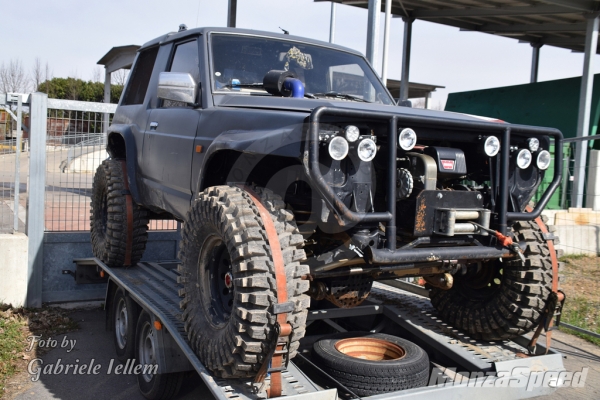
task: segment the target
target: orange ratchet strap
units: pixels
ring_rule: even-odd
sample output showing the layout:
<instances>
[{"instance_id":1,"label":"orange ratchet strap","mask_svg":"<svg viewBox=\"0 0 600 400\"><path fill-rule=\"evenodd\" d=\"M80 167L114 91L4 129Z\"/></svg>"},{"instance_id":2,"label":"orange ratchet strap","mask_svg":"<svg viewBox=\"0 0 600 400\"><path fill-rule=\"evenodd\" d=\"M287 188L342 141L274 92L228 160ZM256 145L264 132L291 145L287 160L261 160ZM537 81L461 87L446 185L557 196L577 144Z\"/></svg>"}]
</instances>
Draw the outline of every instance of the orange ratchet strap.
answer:
<instances>
[{"instance_id":1,"label":"orange ratchet strap","mask_svg":"<svg viewBox=\"0 0 600 400\"><path fill-rule=\"evenodd\" d=\"M133 242L133 203L130 191L129 186L126 161L122 159L121 163L124 185L124 193L126 202L126 206L127 224L125 257L124 266L130 266L131 262Z\"/></svg>"},{"instance_id":2,"label":"orange ratchet strap","mask_svg":"<svg viewBox=\"0 0 600 400\"><path fill-rule=\"evenodd\" d=\"M553 327L553 318L557 315L557 326L560 319L560 313L566 297L564 293L558 289L559 278L558 273L558 261L554 245L553 238L550 234L545 224L539 216L535 221L543 234L549 248L552 266L552 290L546 304L542 319L531 340L528 346L529 353L534 355L537 341L543 329L546 331L546 349L544 354L547 354L551 345L551 339ZM533 211L531 207L527 206L526 209L529 212Z\"/></svg>"},{"instance_id":3,"label":"orange ratchet strap","mask_svg":"<svg viewBox=\"0 0 600 400\"><path fill-rule=\"evenodd\" d=\"M277 315L277 321L271 347L253 383L262 385L268 373L271 373L270 386L267 390L267 396L270 398L282 396L282 381L281 372L286 369L284 362L284 355L288 355L286 361L289 361L289 338L292 332L292 327L287 321L288 312L293 311L294 305L292 302L288 302L287 285L284 260L276 228L270 214L260 200L255 192L250 187L242 186L241 188L246 191L256 206L263 222L272 256L274 265L277 290L277 303L273 308L273 313ZM255 390L260 391L256 386Z\"/></svg>"}]
</instances>

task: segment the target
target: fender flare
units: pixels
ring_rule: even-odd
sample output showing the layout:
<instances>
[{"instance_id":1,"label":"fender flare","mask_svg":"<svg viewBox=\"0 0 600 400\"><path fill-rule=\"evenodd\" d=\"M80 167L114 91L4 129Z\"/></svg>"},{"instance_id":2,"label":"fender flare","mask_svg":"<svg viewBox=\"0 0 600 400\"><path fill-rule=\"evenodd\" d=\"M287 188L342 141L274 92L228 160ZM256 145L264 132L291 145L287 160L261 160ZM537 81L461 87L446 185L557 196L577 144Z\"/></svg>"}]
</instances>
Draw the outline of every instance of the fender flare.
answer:
<instances>
[{"instance_id":1,"label":"fender flare","mask_svg":"<svg viewBox=\"0 0 600 400\"><path fill-rule=\"evenodd\" d=\"M111 149L111 138L118 134L125 145L125 156L127 168L127 173L129 184L129 190L133 199L137 204L141 204L141 198L137 182L137 148L134 135L132 131L132 127L128 125L112 125L107 132L107 145L106 149L111 158L122 158Z\"/></svg>"},{"instance_id":2,"label":"fender flare","mask_svg":"<svg viewBox=\"0 0 600 400\"><path fill-rule=\"evenodd\" d=\"M217 136L210 145L203 159L194 187L193 200L195 200L204 188L204 184L206 172L206 168L210 163L213 157L222 151L234 151L239 153L269 156L277 156L292 157L301 160L303 152L303 133L293 129L289 130L271 130L267 131L259 130L244 130L226 131Z\"/></svg>"}]
</instances>

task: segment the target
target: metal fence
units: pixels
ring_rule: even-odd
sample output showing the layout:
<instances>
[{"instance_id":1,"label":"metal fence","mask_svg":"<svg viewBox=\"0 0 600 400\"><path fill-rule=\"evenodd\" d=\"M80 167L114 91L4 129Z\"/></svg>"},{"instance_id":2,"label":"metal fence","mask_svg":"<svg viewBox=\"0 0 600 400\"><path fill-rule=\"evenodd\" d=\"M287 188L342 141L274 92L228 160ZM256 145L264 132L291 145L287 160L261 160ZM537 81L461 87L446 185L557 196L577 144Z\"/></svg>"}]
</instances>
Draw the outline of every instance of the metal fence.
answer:
<instances>
[{"instance_id":1,"label":"metal fence","mask_svg":"<svg viewBox=\"0 0 600 400\"><path fill-rule=\"evenodd\" d=\"M25 222L26 218L26 190L27 174L21 167L27 165L28 157L28 141L16 132L22 127L18 122L19 116L21 120L24 113L24 107L17 105L17 107L1 106L0 111L0 233L25 232L26 228Z\"/></svg>"},{"instance_id":2,"label":"metal fence","mask_svg":"<svg viewBox=\"0 0 600 400\"><path fill-rule=\"evenodd\" d=\"M105 104L61 101L48 99L46 154L45 227L47 231L60 232L87 231L90 226L90 203L93 180L96 169L108 156L106 149ZM173 230L177 228L175 220L151 221L150 230ZM110 112L109 123L114 115Z\"/></svg>"}]
</instances>

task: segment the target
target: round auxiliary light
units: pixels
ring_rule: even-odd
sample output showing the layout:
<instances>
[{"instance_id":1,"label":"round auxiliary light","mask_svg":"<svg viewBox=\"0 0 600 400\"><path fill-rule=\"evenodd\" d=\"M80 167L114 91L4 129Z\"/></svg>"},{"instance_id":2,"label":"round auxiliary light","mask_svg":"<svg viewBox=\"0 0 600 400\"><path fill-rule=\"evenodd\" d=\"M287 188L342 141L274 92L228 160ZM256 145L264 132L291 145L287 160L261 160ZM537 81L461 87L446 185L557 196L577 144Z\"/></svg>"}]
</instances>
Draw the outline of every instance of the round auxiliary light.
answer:
<instances>
[{"instance_id":1,"label":"round auxiliary light","mask_svg":"<svg viewBox=\"0 0 600 400\"><path fill-rule=\"evenodd\" d=\"M525 169L529 167L531 163L533 156L532 158L532 153L527 149L523 149L518 152L516 163L518 167L522 169Z\"/></svg>"},{"instance_id":2,"label":"round auxiliary light","mask_svg":"<svg viewBox=\"0 0 600 400\"><path fill-rule=\"evenodd\" d=\"M360 131L358 127L351 125L350 125L345 128L345 136L348 142L354 142L359 139L360 133Z\"/></svg>"},{"instance_id":3,"label":"round auxiliary light","mask_svg":"<svg viewBox=\"0 0 600 400\"><path fill-rule=\"evenodd\" d=\"M366 162L372 161L375 156L377 152L377 148L375 142L371 139L368 138L361 141L358 146L358 155L361 160Z\"/></svg>"},{"instance_id":4,"label":"round auxiliary light","mask_svg":"<svg viewBox=\"0 0 600 400\"><path fill-rule=\"evenodd\" d=\"M497 155L500 149L500 142L498 138L494 136L490 136L485 140L484 145L484 150L486 154L490 157Z\"/></svg>"},{"instance_id":5,"label":"round auxiliary light","mask_svg":"<svg viewBox=\"0 0 600 400\"><path fill-rule=\"evenodd\" d=\"M336 160L340 160L344 159L347 155L349 150L349 146L348 142L344 138L340 136L335 136L329 143L328 149L330 157Z\"/></svg>"},{"instance_id":6,"label":"round auxiliary light","mask_svg":"<svg viewBox=\"0 0 600 400\"><path fill-rule=\"evenodd\" d=\"M542 170L547 170L550 165L551 161L551 157L550 153L546 150L543 150L538 154L536 162L538 168Z\"/></svg>"},{"instance_id":7,"label":"round auxiliary light","mask_svg":"<svg viewBox=\"0 0 600 400\"><path fill-rule=\"evenodd\" d=\"M527 141L529 149L532 152L536 152L539 148L539 140L536 138L529 138Z\"/></svg>"},{"instance_id":8,"label":"round auxiliary light","mask_svg":"<svg viewBox=\"0 0 600 400\"><path fill-rule=\"evenodd\" d=\"M399 133L398 144L403 150L408 151L413 149L417 142L417 136L414 130L410 128L405 128Z\"/></svg>"}]
</instances>

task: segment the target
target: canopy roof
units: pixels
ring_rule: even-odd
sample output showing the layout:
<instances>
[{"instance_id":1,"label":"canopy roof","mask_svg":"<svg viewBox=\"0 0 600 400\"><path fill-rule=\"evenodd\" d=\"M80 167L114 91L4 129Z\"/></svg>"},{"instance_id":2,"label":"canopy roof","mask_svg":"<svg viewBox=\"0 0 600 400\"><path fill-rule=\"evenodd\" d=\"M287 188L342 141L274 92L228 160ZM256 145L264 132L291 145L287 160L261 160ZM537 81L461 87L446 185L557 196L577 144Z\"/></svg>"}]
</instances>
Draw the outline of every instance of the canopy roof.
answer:
<instances>
[{"instance_id":1,"label":"canopy roof","mask_svg":"<svg viewBox=\"0 0 600 400\"><path fill-rule=\"evenodd\" d=\"M596 15L600 8L600 0L392 0L392 15L399 17L406 17L433 22L456 27L468 31L478 31L516 39L534 44L549 45L583 52L586 33L586 14ZM334 2L368 9L369 0L333 0ZM381 0L382 12L385 8L385 0Z\"/></svg>"}]
</instances>

